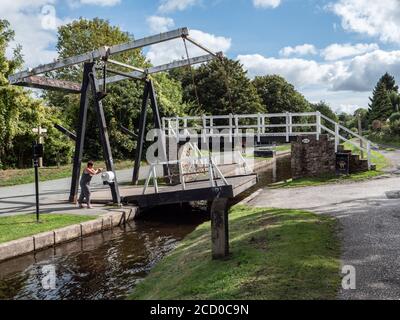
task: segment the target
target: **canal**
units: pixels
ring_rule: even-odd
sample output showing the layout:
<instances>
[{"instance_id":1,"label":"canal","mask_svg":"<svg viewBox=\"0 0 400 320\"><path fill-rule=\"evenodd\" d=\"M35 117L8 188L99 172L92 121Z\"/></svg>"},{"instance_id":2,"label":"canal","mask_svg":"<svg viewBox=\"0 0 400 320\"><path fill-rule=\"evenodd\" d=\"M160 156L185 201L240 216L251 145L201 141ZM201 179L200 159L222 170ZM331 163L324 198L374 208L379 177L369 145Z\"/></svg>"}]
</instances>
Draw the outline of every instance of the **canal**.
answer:
<instances>
[{"instance_id":1,"label":"canal","mask_svg":"<svg viewBox=\"0 0 400 320\"><path fill-rule=\"evenodd\" d=\"M190 233L200 224L208 219L206 211L200 207L184 211L175 206L153 211L143 215L141 219L130 223L123 228L118 228L36 253L0 263L0 299L92 300L101 299L124 299L134 288L137 283L143 280L152 268L167 254L173 250L184 237ZM270 183L290 178L290 158L277 159L276 167L263 171L259 173L260 182L253 190ZM48 273L49 268L55 271L56 277L55 288L44 289L42 281Z\"/></svg>"}]
</instances>

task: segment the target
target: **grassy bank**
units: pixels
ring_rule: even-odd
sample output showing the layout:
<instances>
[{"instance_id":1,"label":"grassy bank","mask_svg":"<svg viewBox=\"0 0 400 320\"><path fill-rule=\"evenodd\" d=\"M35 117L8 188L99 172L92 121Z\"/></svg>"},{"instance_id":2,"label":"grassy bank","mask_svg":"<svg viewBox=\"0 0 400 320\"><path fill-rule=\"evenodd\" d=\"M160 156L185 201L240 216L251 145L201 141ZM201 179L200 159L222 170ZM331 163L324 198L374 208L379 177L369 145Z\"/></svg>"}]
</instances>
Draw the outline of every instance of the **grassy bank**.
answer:
<instances>
[{"instance_id":1,"label":"grassy bank","mask_svg":"<svg viewBox=\"0 0 400 320\"><path fill-rule=\"evenodd\" d=\"M371 154L372 163L376 165L376 170L373 170L364 172L356 173L345 176L327 175L318 177L302 178L294 180L289 180L276 183L269 186L272 188L282 188L315 186L327 184L347 182L354 182L366 180L382 175L384 173L382 170L390 165L390 161L382 154L376 151L372 151ZM351 150L353 154L359 154L359 150L350 143L345 143L344 145L347 150Z\"/></svg>"},{"instance_id":2,"label":"grassy bank","mask_svg":"<svg viewBox=\"0 0 400 320\"><path fill-rule=\"evenodd\" d=\"M0 187L17 185L30 183L34 182L34 171L33 167L28 169L20 169L0 170ZM71 176L72 169L72 165L65 165L67 166L53 167L45 167L39 169L40 179L42 181L54 180L59 179L66 178ZM116 161L116 169L121 170L129 168L133 168L133 162L128 160L124 161ZM95 165L98 167L105 167L104 163L99 162Z\"/></svg>"},{"instance_id":3,"label":"grassy bank","mask_svg":"<svg viewBox=\"0 0 400 320\"><path fill-rule=\"evenodd\" d=\"M36 223L36 217L33 213L28 215L21 215L6 217L0 217L0 243L19 239L25 237L44 232L91 220L98 218L95 216L72 215L64 214L51 214L41 215L41 223Z\"/></svg>"},{"instance_id":4,"label":"grassy bank","mask_svg":"<svg viewBox=\"0 0 400 320\"><path fill-rule=\"evenodd\" d=\"M336 235L337 225L335 220L304 211L254 208L243 206L236 206L231 209L230 218L231 256L227 261L212 261L210 247L210 222L204 223L191 234L168 256L157 265L146 279L136 287L129 299L296 299L334 299L340 284L339 263L340 244Z\"/></svg>"}]
</instances>

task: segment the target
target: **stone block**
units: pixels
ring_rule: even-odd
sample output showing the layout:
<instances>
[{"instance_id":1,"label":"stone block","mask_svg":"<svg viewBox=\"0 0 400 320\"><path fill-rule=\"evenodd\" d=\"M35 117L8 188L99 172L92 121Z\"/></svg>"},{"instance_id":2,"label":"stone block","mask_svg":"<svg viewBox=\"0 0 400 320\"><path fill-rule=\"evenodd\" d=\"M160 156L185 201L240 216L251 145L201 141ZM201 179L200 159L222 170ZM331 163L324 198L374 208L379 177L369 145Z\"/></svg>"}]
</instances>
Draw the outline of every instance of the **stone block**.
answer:
<instances>
[{"instance_id":1,"label":"stone block","mask_svg":"<svg viewBox=\"0 0 400 320\"><path fill-rule=\"evenodd\" d=\"M27 237L21 239L9 242L2 244L0 244L0 260L4 260L12 258L29 253L34 251L34 248L33 237Z\"/></svg>"},{"instance_id":2,"label":"stone block","mask_svg":"<svg viewBox=\"0 0 400 320\"><path fill-rule=\"evenodd\" d=\"M54 233L52 230L51 232L47 232L35 235L33 238L34 238L35 250L39 250L53 246L54 246Z\"/></svg>"},{"instance_id":3,"label":"stone block","mask_svg":"<svg viewBox=\"0 0 400 320\"><path fill-rule=\"evenodd\" d=\"M81 228L82 237L90 235L94 233L100 232L102 231L103 223L102 219L98 219L96 220L88 221L80 224Z\"/></svg>"},{"instance_id":4,"label":"stone block","mask_svg":"<svg viewBox=\"0 0 400 320\"><path fill-rule=\"evenodd\" d=\"M55 244L57 244L73 240L78 238L81 237L81 229L80 225L74 225L72 226L67 227L60 229L58 229L54 231L55 237L54 235L55 240Z\"/></svg>"}]
</instances>

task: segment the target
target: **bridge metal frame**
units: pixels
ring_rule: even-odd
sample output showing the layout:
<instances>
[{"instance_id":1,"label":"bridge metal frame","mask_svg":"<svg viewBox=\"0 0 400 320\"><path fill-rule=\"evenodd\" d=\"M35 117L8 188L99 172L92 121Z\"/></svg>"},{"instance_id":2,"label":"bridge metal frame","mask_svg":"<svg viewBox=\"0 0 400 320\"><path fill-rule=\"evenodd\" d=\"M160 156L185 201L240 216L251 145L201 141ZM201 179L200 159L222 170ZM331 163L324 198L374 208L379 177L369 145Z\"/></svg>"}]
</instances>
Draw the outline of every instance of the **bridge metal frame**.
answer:
<instances>
[{"instance_id":1,"label":"bridge metal frame","mask_svg":"<svg viewBox=\"0 0 400 320\"><path fill-rule=\"evenodd\" d=\"M62 59L14 74L9 76L9 82L13 85L49 90L54 90L81 95L79 117L76 138L63 127L57 128L76 142L69 201L76 202L80 175L80 171L83 153L89 100L89 94L93 95L100 133L100 139L108 171L115 171L103 108L101 100L106 96L106 85L129 79L144 81L145 86L139 126L140 130L137 139L137 149L135 157L135 166L132 181L137 184L141 157L143 150L147 105L149 99L154 113L154 124L156 128L161 128L161 121L154 87L150 75L186 66L207 62L215 58L221 58L223 53L215 53L211 50L191 39L187 27L174 30L112 46L107 46L79 55ZM143 69L111 59L112 56L126 52L169 41L180 38L186 39L203 50L207 55L195 57ZM83 80L81 84L69 81L61 80L45 76L54 71L82 64L84 65ZM118 181L110 185L114 203L120 204ZM96 75L96 63L104 63L103 79L98 79ZM130 72L124 72L107 68L107 63L130 70ZM113 73L114 76L107 77L106 73Z\"/></svg>"}]
</instances>

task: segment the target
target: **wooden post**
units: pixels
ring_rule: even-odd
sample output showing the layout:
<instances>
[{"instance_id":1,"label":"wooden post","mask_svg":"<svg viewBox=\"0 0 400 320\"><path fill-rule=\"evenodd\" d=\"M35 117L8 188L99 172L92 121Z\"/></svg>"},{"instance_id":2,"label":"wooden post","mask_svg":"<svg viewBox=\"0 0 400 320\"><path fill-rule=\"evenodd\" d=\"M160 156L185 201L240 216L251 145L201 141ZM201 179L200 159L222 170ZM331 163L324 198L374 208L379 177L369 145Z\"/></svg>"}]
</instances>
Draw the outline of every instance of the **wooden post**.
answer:
<instances>
[{"instance_id":1,"label":"wooden post","mask_svg":"<svg viewBox=\"0 0 400 320\"><path fill-rule=\"evenodd\" d=\"M226 198L217 198L212 201L210 212L211 214L212 244L212 257L214 260L226 258L229 254L229 240L228 217L228 207L227 209L228 199Z\"/></svg>"}]
</instances>

